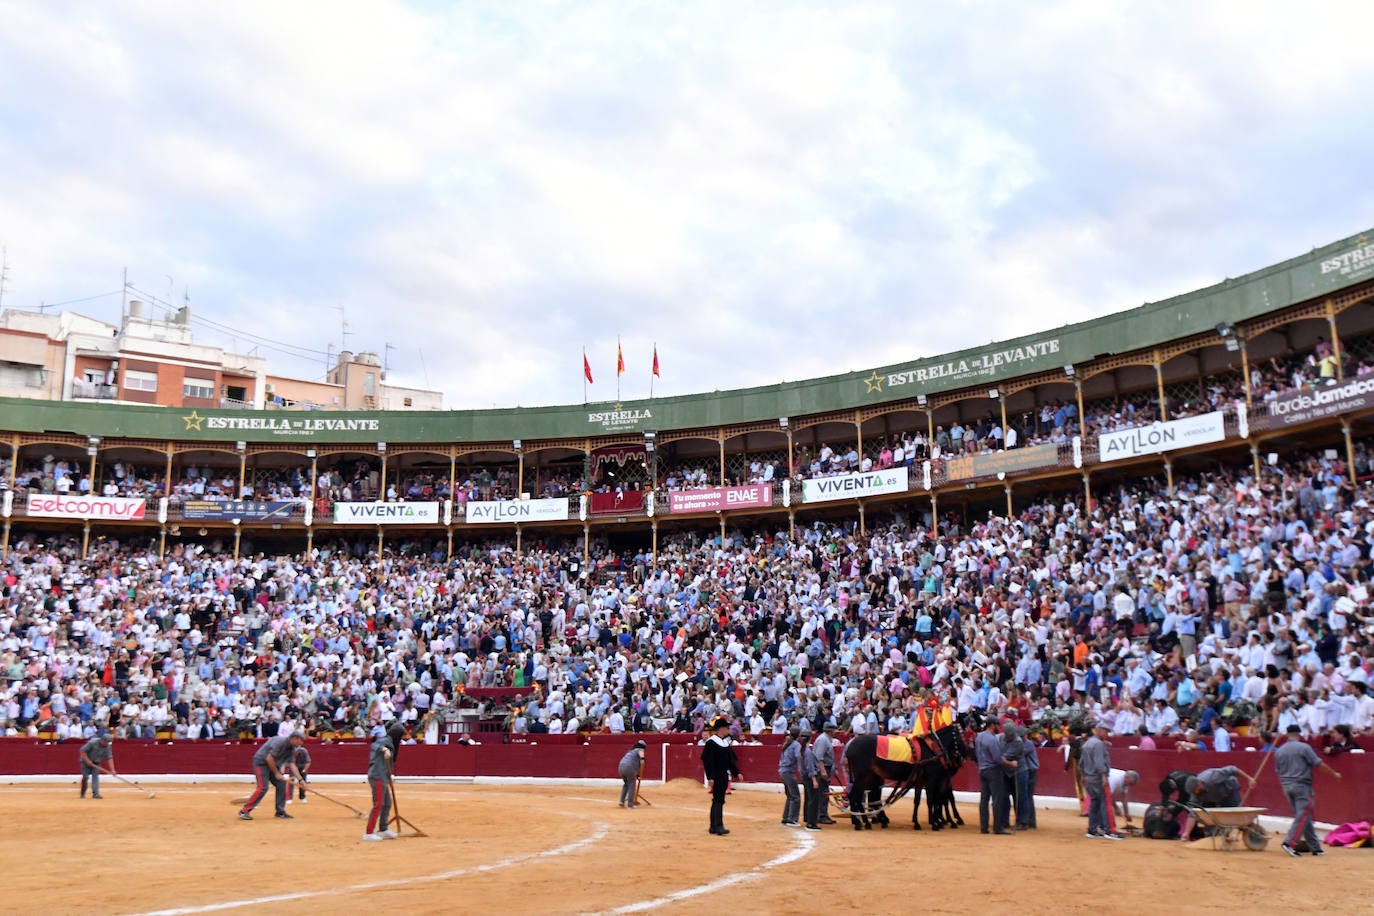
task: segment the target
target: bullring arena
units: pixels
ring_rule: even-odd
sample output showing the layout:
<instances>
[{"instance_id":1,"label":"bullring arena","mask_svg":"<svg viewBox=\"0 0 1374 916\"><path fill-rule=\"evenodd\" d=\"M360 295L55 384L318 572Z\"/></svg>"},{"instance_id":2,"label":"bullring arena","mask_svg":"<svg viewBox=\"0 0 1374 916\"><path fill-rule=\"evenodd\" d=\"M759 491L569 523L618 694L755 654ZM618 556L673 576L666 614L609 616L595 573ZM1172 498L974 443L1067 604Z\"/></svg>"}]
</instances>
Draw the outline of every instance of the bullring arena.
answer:
<instances>
[{"instance_id":1,"label":"bullring arena","mask_svg":"<svg viewBox=\"0 0 1374 916\"><path fill-rule=\"evenodd\" d=\"M957 353L769 388L624 403L459 412L305 411L249 406L160 405L105 401L0 401L4 615L0 620L1 911L14 913L455 912L1017 913L1367 910L1371 851L1337 847L1292 858L1279 847L1290 811L1262 733L1308 742L1342 778L1315 774L1320 827L1374 819L1374 708L1367 694L1374 658L1374 247L1363 234L1205 290L1101 319ZM954 775L964 827L912 832L909 801L895 806L891 829L783 825L777 766L784 733L905 734L925 708L1034 725L1040 765L1035 829L980 835L974 764ZM1266 810L1267 849L1220 851L1211 843L1087 836L1057 742L1089 724L1111 731L1111 766L1139 773L1135 816L1169 773L1233 766L1260 779L1248 804ZM317 795L277 820L270 799L237 820L257 747L286 728L306 736ZM390 724L411 732L396 769L398 812L424 836L363 838L370 749ZM735 730L742 780L725 805L726 836L709 835L699 736L719 714ZM78 797L78 753L108 735L122 781L106 775L100 800ZM617 768L637 737L646 740L642 806L619 808Z\"/></svg>"},{"instance_id":2,"label":"bullring arena","mask_svg":"<svg viewBox=\"0 0 1374 916\"><path fill-rule=\"evenodd\" d=\"M619 809L614 786L401 785L397 790L403 813L430 835L369 846L358 843L359 823L346 809L320 801L293 806L295 820L235 823L228 802L241 785L155 784L156 799L112 785L102 806L77 800L74 787L28 784L3 790L9 829L0 842L4 862L32 862L34 867L6 868L4 913L186 914L243 910L306 914L385 910L421 913L519 911L533 914L719 911L745 913L894 912L907 909L895 902L921 897L920 910L934 913L1011 912L1030 913L1164 911L1357 912L1356 899L1369 882L1368 852L1339 850L1316 862L1291 861L1273 843L1264 854L1230 853L1146 840L1091 844L1082 837L1082 820L1069 811L1041 811L1039 831L1008 837L978 836L974 801L975 826L916 834L899 821L887 832L854 833L843 823L812 835L779 826L780 795L739 790L725 806L730 837L709 836L705 829L706 798L699 783L682 779L642 789L653 807ZM362 786L330 784L328 794L365 809L368 795Z\"/></svg>"}]
</instances>

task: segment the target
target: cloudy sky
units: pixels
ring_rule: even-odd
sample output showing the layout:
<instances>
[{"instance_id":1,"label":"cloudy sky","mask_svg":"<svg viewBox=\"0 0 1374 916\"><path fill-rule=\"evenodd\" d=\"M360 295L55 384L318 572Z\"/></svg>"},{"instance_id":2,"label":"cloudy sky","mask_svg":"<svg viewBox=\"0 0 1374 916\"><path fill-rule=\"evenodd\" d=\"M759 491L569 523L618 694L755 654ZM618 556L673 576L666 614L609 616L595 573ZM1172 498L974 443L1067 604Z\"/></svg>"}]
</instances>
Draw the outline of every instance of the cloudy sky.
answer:
<instances>
[{"instance_id":1,"label":"cloudy sky","mask_svg":"<svg viewBox=\"0 0 1374 916\"><path fill-rule=\"evenodd\" d=\"M68 307L117 321L122 269L143 293L181 304L189 289L198 340L266 354L273 371L318 377L346 313L351 350L390 350L393 381L442 389L452 408L581 402L581 350L585 343L596 377L592 400L614 400L616 335L625 345L624 399L646 396L654 341L664 370L656 394L684 394L862 369L1030 332L1184 292L1374 227L1374 183L1366 177L1374 126L1367 103L1374 74L1369 3L1326 4L1318 16L1281 3L1066 3L491 2L182 3L164 0L83 3L0 0L0 237L10 264L4 304L21 307L95 297Z\"/></svg>"}]
</instances>

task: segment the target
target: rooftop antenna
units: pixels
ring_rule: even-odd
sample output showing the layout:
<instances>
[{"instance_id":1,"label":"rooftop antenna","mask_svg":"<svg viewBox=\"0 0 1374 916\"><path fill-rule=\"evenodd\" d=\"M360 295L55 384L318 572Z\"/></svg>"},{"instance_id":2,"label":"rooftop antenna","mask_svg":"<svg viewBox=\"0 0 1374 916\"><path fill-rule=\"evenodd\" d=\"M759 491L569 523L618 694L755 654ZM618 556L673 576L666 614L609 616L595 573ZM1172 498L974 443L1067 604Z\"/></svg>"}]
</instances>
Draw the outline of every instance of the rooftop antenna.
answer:
<instances>
[{"instance_id":1,"label":"rooftop antenna","mask_svg":"<svg viewBox=\"0 0 1374 916\"><path fill-rule=\"evenodd\" d=\"M8 273L7 247L0 247L0 309L3 309L3 301L6 288Z\"/></svg>"},{"instance_id":2,"label":"rooftop antenna","mask_svg":"<svg viewBox=\"0 0 1374 916\"><path fill-rule=\"evenodd\" d=\"M384 363L382 373L383 380L385 380L389 371L389 359L390 353L395 347L389 343L384 343Z\"/></svg>"},{"instance_id":3,"label":"rooftop antenna","mask_svg":"<svg viewBox=\"0 0 1374 916\"><path fill-rule=\"evenodd\" d=\"M344 306L337 305L331 308L340 312L341 328L341 338L340 351L347 350L347 337L350 336L349 326L346 317L346 311Z\"/></svg>"}]
</instances>

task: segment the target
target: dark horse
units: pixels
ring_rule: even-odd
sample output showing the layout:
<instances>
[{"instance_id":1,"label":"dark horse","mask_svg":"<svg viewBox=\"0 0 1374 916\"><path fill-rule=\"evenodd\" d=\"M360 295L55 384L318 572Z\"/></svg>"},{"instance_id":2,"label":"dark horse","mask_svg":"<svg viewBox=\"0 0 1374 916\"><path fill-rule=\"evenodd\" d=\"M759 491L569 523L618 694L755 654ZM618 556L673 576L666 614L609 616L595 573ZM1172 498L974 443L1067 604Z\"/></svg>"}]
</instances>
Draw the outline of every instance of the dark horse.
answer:
<instances>
[{"instance_id":1,"label":"dark horse","mask_svg":"<svg viewBox=\"0 0 1374 916\"><path fill-rule=\"evenodd\" d=\"M872 735L856 736L845 746L844 759L850 782L848 800L851 822L856 830L871 829L873 820L886 829L890 822L885 811L876 810L883 807L882 790L886 782L895 784L888 801L894 801L909 791L913 791L913 828L919 830L919 804L922 788L926 791L929 824L936 831L945 826L956 827L963 824L953 795L953 778L969 755L962 731L969 722L961 715L959 723L935 731L934 737L941 750L939 755L919 741L913 743L913 751L921 756L915 764L883 760L877 757L877 737Z\"/></svg>"}]
</instances>

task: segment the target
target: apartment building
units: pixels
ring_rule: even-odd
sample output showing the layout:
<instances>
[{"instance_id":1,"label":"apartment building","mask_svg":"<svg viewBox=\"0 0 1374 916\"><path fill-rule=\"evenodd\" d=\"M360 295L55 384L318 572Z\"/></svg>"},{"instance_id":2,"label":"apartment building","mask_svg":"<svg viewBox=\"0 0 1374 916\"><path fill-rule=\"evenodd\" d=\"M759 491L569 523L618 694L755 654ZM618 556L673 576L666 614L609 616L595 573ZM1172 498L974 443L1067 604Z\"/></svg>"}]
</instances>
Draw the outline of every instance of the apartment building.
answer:
<instances>
[{"instance_id":1,"label":"apartment building","mask_svg":"<svg viewBox=\"0 0 1374 916\"><path fill-rule=\"evenodd\" d=\"M142 301L132 300L119 326L68 311L52 313L9 309L0 314L0 396L57 401L103 401L176 407L323 410L442 410L442 392L388 385L376 353L343 351L322 382L269 374L267 359L194 342L189 305L167 318L149 317Z\"/></svg>"}]
</instances>

